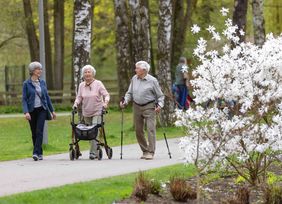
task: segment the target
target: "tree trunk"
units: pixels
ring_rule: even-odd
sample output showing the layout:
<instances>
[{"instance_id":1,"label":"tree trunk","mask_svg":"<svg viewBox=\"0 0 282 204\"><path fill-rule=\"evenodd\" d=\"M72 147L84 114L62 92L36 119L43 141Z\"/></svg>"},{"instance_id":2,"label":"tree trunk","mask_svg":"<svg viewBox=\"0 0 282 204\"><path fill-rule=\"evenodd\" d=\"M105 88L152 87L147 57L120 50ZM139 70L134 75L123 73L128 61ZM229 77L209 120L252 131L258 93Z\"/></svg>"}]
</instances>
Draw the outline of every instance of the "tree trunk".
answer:
<instances>
[{"instance_id":1,"label":"tree trunk","mask_svg":"<svg viewBox=\"0 0 282 204\"><path fill-rule=\"evenodd\" d=\"M33 20L32 11L31 7L30 0L23 0L24 11L25 17L26 30L28 41L30 53L30 60L33 61L38 61L40 60L39 53L39 42L37 37L36 32L35 26Z\"/></svg>"},{"instance_id":2,"label":"tree trunk","mask_svg":"<svg viewBox=\"0 0 282 204\"><path fill-rule=\"evenodd\" d=\"M63 79L64 71L64 0L54 0L54 51L54 73L55 89L58 90L63 90L63 85L64 77Z\"/></svg>"},{"instance_id":3,"label":"tree trunk","mask_svg":"<svg viewBox=\"0 0 282 204\"><path fill-rule=\"evenodd\" d=\"M129 0L129 2L131 13L131 21L132 43L132 50L133 62L135 63L138 61L142 60L147 61L150 65L152 61L151 54L151 47L150 26L149 15L148 0ZM135 67L133 67L133 72L134 74Z\"/></svg>"},{"instance_id":4,"label":"tree trunk","mask_svg":"<svg viewBox=\"0 0 282 204\"><path fill-rule=\"evenodd\" d=\"M186 4L185 14L184 11L185 6L184 4L184 0L173 0L173 29L172 42L171 63L172 71L171 69L172 75L173 80L175 71L174 69L178 63L180 57L181 55L182 57L184 48L185 42L186 31L188 26L191 21L192 11L193 11L193 7L195 4L196 0L186 0Z\"/></svg>"},{"instance_id":5,"label":"tree trunk","mask_svg":"<svg viewBox=\"0 0 282 204\"><path fill-rule=\"evenodd\" d=\"M131 52L131 43L130 26L130 22L127 4L126 5L126 0L115 0L114 3L115 11L116 33L116 39L117 61L118 80L119 86L119 92L120 98L122 95L123 97L126 92L130 83L130 79L132 76L132 71L134 66L133 64Z\"/></svg>"},{"instance_id":6,"label":"tree trunk","mask_svg":"<svg viewBox=\"0 0 282 204\"><path fill-rule=\"evenodd\" d=\"M245 32L246 30L246 19L248 4L248 0L234 0L234 6L233 21L233 25L237 25L238 27L238 29L236 31L236 35L240 38L239 43L244 42L245 40L245 35L240 35L239 31L242 30ZM232 47L236 46L233 42L232 44Z\"/></svg>"},{"instance_id":7,"label":"tree trunk","mask_svg":"<svg viewBox=\"0 0 282 204\"><path fill-rule=\"evenodd\" d=\"M43 0L44 14L44 27L45 45L45 62L46 78L46 82L48 86L48 89L53 90L54 90L53 70L52 54L51 39L49 25L48 5L48 0Z\"/></svg>"},{"instance_id":8,"label":"tree trunk","mask_svg":"<svg viewBox=\"0 0 282 204\"><path fill-rule=\"evenodd\" d=\"M73 73L74 75L73 80L72 87L77 91L81 78L81 68L85 65L90 63L91 42L92 32L92 23L93 15L94 1L92 0L74 0L74 23L73 46L73 69L74 69Z\"/></svg>"},{"instance_id":9,"label":"tree trunk","mask_svg":"<svg viewBox=\"0 0 282 204\"><path fill-rule=\"evenodd\" d=\"M264 44L265 40L265 31L264 22L265 24L263 13L263 0L253 0L252 3L253 20L254 34L254 40L255 44L259 46L260 47Z\"/></svg>"},{"instance_id":10,"label":"tree trunk","mask_svg":"<svg viewBox=\"0 0 282 204\"><path fill-rule=\"evenodd\" d=\"M171 47L172 25L172 0L159 0L159 14L158 37L158 78L161 88L165 95L165 104L161 116L162 124L166 125L164 126L172 125L173 121L172 115L174 108L171 91L170 92L172 82L171 81Z\"/></svg>"}]
</instances>

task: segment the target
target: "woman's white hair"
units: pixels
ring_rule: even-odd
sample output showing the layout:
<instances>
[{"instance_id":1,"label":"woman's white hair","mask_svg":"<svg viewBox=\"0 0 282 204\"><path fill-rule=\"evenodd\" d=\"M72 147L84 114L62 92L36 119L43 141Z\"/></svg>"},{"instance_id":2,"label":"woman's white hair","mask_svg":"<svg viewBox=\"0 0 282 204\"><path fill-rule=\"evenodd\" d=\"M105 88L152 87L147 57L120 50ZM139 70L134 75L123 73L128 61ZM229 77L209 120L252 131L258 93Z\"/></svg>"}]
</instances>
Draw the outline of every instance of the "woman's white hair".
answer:
<instances>
[{"instance_id":1,"label":"woman's white hair","mask_svg":"<svg viewBox=\"0 0 282 204\"><path fill-rule=\"evenodd\" d=\"M148 72L150 71L150 65L145 61L138 61L135 65L135 66L139 66L140 67Z\"/></svg>"},{"instance_id":2,"label":"woman's white hair","mask_svg":"<svg viewBox=\"0 0 282 204\"><path fill-rule=\"evenodd\" d=\"M85 71L90 69L92 71L93 77L96 75L96 71L94 67L90 65L86 65L82 67L81 74L83 76Z\"/></svg>"},{"instance_id":3,"label":"woman's white hair","mask_svg":"<svg viewBox=\"0 0 282 204\"><path fill-rule=\"evenodd\" d=\"M32 62L31 62L28 67L29 71L29 73L31 76L36 68L42 69L42 67L41 63L40 63L36 61Z\"/></svg>"}]
</instances>

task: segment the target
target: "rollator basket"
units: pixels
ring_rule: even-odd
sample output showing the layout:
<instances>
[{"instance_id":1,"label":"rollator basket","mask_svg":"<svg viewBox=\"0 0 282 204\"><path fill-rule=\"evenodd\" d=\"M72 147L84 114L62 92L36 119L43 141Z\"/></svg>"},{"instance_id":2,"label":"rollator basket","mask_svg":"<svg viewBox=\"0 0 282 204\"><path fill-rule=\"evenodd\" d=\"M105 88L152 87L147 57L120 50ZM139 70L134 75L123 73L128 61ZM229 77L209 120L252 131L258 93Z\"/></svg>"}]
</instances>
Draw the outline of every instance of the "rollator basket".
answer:
<instances>
[{"instance_id":1,"label":"rollator basket","mask_svg":"<svg viewBox=\"0 0 282 204\"><path fill-rule=\"evenodd\" d=\"M102 126L100 125L87 126L83 124L78 124L75 128L75 130L74 128L76 138L80 140L92 140L97 138L99 128Z\"/></svg>"}]
</instances>

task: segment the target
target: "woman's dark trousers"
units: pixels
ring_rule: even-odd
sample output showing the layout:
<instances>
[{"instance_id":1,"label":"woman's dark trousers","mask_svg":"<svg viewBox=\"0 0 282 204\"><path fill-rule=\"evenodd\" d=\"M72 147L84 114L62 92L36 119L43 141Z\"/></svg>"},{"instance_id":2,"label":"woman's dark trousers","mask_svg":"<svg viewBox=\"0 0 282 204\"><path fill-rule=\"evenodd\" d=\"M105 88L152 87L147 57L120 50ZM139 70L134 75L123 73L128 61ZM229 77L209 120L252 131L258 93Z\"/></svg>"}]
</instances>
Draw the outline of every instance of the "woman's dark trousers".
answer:
<instances>
[{"instance_id":1,"label":"woman's dark trousers","mask_svg":"<svg viewBox=\"0 0 282 204\"><path fill-rule=\"evenodd\" d=\"M44 126L47 112L46 111L43 107L38 107L40 108L35 108L33 112L30 113L31 117L31 120L29 121L32 134L33 147L33 154L36 155L42 155L43 153L42 149L43 135Z\"/></svg>"}]
</instances>

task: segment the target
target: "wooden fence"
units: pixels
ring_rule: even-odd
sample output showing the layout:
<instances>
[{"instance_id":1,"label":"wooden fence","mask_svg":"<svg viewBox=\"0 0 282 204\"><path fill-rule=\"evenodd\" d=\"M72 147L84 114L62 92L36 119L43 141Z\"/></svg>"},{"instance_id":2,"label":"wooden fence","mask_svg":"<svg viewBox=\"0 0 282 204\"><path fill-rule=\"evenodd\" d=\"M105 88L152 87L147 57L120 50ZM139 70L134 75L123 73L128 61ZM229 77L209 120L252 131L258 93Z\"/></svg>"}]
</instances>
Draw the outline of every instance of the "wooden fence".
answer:
<instances>
[{"instance_id":1,"label":"wooden fence","mask_svg":"<svg viewBox=\"0 0 282 204\"><path fill-rule=\"evenodd\" d=\"M74 102L75 98L75 92L71 90L48 90L49 95L52 101L52 103L57 104L71 104ZM22 95L22 91L3 91L1 92L0 93L0 105L17 105L21 104ZM119 99L118 94L118 90L117 81L115 80L103 80L103 82L109 92L111 98L110 103L113 104L118 104Z\"/></svg>"}]
</instances>

